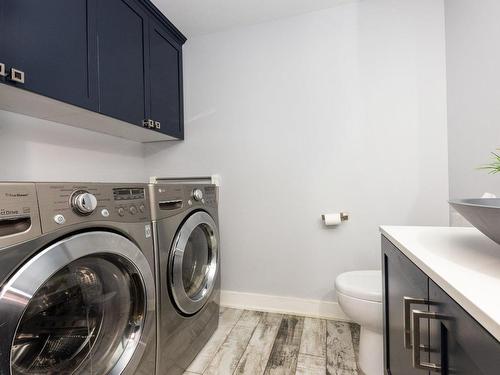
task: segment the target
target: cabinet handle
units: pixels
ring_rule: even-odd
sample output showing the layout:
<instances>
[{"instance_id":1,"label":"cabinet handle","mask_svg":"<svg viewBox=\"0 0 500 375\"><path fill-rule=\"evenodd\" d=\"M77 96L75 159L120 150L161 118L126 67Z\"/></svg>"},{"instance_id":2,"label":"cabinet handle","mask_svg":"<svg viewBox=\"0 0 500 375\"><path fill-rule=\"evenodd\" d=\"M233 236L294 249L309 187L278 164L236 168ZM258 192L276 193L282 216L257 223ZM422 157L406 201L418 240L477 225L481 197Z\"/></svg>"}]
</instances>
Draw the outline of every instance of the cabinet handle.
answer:
<instances>
[{"instance_id":1,"label":"cabinet handle","mask_svg":"<svg viewBox=\"0 0 500 375\"><path fill-rule=\"evenodd\" d=\"M155 124L154 120L150 119L146 119L144 120L143 121L143 127L153 129L151 128L155 128Z\"/></svg>"},{"instance_id":2,"label":"cabinet handle","mask_svg":"<svg viewBox=\"0 0 500 375\"><path fill-rule=\"evenodd\" d=\"M412 310L412 322L413 328L412 347L413 345L412 352L413 367L416 369L429 370L435 372L441 372L441 366L435 363L421 362L420 353L421 355L420 334L420 319L448 320L448 317L442 314L437 313L433 312L426 312L418 310Z\"/></svg>"},{"instance_id":3,"label":"cabinet handle","mask_svg":"<svg viewBox=\"0 0 500 375\"><path fill-rule=\"evenodd\" d=\"M425 299L408 297L405 296L403 299L403 311L404 333L404 345L406 349L412 349L411 334L411 324L410 319L411 319L410 315L411 305L416 304L428 305L429 301Z\"/></svg>"},{"instance_id":4,"label":"cabinet handle","mask_svg":"<svg viewBox=\"0 0 500 375\"><path fill-rule=\"evenodd\" d=\"M5 65L4 63L0 63L0 76L4 76L3 77L7 76Z\"/></svg>"},{"instance_id":5,"label":"cabinet handle","mask_svg":"<svg viewBox=\"0 0 500 375\"><path fill-rule=\"evenodd\" d=\"M18 70L14 68L11 68L10 79L12 81L20 83L25 83L25 73L22 71Z\"/></svg>"}]
</instances>

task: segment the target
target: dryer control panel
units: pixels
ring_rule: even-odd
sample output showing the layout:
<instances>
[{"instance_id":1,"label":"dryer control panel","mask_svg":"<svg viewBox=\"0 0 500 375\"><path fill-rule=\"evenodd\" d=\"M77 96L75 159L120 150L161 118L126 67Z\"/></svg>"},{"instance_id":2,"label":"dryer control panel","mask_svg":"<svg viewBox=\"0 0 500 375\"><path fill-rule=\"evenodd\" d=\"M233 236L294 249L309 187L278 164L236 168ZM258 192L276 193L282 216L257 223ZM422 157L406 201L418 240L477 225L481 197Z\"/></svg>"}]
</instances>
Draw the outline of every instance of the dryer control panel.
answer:
<instances>
[{"instance_id":1,"label":"dryer control panel","mask_svg":"<svg viewBox=\"0 0 500 375\"><path fill-rule=\"evenodd\" d=\"M195 208L206 209L217 209L217 187L214 185L190 184L183 184L172 183L168 184L150 184L149 188L151 207L151 212L153 220L157 220L175 215L183 211Z\"/></svg>"},{"instance_id":2,"label":"dryer control panel","mask_svg":"<svg viewBox=\"0 0 500 375\"><path fill-rule=\"evenodd\" d=\"M36 183L42 228L45 233L62 227L81 223L102 221L107 222L121 222L125 223L148 222L151 218L149 208L147 185L143 184L110 184L60 183Z\"/></svg>"}]
</instances>

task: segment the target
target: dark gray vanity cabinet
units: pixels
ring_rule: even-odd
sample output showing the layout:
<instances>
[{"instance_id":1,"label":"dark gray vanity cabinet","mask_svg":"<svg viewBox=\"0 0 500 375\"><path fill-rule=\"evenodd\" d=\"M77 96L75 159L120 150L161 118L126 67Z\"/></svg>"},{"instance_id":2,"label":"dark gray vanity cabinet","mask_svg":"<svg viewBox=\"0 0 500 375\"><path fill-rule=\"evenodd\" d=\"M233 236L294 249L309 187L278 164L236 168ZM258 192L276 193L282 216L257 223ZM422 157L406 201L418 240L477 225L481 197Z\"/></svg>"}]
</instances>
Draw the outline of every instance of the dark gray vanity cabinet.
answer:
<instances>
[{"instance_id":1,"label":"dark gray vanity cabinet","mask_svg":"<svg viewBox=\"0 0 500 375\"><path fill-rule=\"evenodd\" d=\"M383 280L384 328L385 364L387 374L416 375L422 374L421 370L413 368L412 364L410 315L413 308L418 308L424 311L428 311L428 306L424 303L427 299L428 293L428 278L391 243L386 238L382 236L383 260ZM428 345L428 328L423 326L420 333L422 345Z\"/></svg>"},{"instance_id":2,"label":"dark gray vanity cabinet","mask_svg":"<svg viewBox=\"0 0 500 375\"><path fill-rule=\"evenodd\" d=\"M98 107L97 82L96 27L96 0L51 0L47 1L27 0L0 0L0 79L5 83L81 107L96 111Z\"/></svg>"},{"instance_id":3,"label":"dark gray vanity cabinet","mask_svg":"<svg viewBox=\"0 0 500 375\"><path fill-rule=\"evenodd\" d=\"M384 320L384 362L385 374L393 375L434 374L432 373L471 375L500 375L500 343L492 336L460 306L386 238L382 235L383 298Z\"/></svg>"}]
</instances>

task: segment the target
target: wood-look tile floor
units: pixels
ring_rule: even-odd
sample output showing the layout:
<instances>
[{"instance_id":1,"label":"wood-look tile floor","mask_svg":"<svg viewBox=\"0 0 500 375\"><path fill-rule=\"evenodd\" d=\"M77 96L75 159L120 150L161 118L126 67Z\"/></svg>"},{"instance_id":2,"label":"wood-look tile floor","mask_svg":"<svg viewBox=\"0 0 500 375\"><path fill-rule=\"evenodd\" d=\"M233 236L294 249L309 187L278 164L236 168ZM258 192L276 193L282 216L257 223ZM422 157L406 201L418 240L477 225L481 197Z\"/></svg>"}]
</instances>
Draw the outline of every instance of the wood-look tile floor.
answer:
<instances>
[{"instance_id":1,"label":"wood-look tile floor","mask_svg":"<svg viewBox=\"0 0 500 375\"><path fill-rule=\"evenodd\" d=\"M230 375L235 374L266 375L360 375L357 364L359 341L359 325L337 321L226 308L221 308L219 327L210 340L192 363L185 375Z\"/></svg>"}]
</instances>

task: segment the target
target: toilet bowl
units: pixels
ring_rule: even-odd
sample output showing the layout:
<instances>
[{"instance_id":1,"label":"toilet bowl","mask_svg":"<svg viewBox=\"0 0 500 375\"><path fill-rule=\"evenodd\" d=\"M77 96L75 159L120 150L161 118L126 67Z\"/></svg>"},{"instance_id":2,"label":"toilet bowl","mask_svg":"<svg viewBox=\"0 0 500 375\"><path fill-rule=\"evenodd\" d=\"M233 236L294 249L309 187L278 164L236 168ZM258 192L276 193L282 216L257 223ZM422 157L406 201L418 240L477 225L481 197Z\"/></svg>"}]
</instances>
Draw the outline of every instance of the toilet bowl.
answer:
<instances>
[{"instance_id":1,"label":"toilet bowl","mask_svg":"<svg viewBox=\"0 0 500 375\"><path fill-rule=\"evenodd\" d=\"M360 325L359 362L360 369L367 375L383 375L383 328L382 295L382 278L381 271L353 271L344 273L338 276L335 281L335 286L339 305L348 317Z\"/></svg>"}]
</instances>

